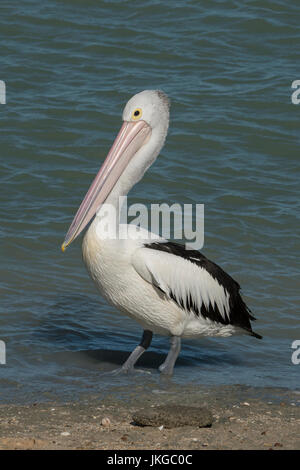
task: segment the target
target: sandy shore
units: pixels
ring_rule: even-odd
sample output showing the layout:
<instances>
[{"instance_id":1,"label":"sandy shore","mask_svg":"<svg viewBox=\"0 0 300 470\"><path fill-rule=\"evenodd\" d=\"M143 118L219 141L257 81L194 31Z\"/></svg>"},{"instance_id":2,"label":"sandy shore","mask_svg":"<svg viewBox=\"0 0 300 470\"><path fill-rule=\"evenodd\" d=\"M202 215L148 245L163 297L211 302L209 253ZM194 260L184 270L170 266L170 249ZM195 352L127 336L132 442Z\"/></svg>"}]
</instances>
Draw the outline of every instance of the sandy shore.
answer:
<instances>
[{"instance_id":1,"label":"sandy shore","mask_svg":"<svg viewBox=\"0 0 300 470\"><path fill-rule=\"evenodd\" d=\"M113 398L89 398L76 403L36 403L28 405L0 405L0 449L156 449L300 449L300 419L299 394L283 394L282 401L256 398L255 388L250 391L237 386L206 390L182 388L173 393L155 391L139 393L133 398L124 400ZM138 426L133 417L138 413L144 414L162 405L167 405L203 407L212 415L212 426L200 428L197 424L175 427L168 429L159 422L159 411L157 423L151 426Z\"/></svg>"}]
</instances>

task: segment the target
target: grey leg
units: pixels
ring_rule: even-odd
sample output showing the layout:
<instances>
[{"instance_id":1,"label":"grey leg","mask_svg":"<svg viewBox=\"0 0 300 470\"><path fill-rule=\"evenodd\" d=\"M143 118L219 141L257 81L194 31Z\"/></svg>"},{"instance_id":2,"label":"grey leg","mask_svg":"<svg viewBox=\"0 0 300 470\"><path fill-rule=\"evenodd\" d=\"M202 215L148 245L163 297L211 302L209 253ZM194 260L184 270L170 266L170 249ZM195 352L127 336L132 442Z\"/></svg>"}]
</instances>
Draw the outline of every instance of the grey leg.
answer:
<instances>
[{"instance_id":1,"label":"grey leg","mask_svg":"<svg viewBox=\"0 0 300 470\"><path fill-rule=\"evenodd\" d=\"M122 370L126 371L133 370L135 364L139 358L150 345L152 340L153 333L152 332L148 330L144 330L143 334L142 339L139 345L135 348L126 361L122 366Z\"/></svg>"},{"instance_id":2,"label":"grey leg","mask_svg":"<svg viewBox=\"0 0 300 470\"><path fill-rule=\"evenodd\" d=\"M171 343L170 349L166 358L164 362L159 368L160 372L164 374L170 375L174 374L173 373L174 366L181 349L181 338L178 336L172 336L170 339L170 345Z\"/></svg>"}]
</instances>

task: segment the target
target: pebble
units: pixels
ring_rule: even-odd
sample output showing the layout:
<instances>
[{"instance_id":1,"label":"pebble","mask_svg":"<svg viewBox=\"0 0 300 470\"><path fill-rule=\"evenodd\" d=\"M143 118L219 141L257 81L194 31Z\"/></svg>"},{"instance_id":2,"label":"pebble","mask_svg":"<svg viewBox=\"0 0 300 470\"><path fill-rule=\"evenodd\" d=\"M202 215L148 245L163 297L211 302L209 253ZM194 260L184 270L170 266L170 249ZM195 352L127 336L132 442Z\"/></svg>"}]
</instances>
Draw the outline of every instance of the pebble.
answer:
<instances>
[{"instance_id":1,"label":"pebble","mask_svg":"<svg viewBox=\"0 0 300 470\"><path fill-rule=\"evenodd\" d=\"M107 417L103 418L101 421L101 425L106 427L110 426L111 422L109 418Z\"/></svg>"}]
</instances>

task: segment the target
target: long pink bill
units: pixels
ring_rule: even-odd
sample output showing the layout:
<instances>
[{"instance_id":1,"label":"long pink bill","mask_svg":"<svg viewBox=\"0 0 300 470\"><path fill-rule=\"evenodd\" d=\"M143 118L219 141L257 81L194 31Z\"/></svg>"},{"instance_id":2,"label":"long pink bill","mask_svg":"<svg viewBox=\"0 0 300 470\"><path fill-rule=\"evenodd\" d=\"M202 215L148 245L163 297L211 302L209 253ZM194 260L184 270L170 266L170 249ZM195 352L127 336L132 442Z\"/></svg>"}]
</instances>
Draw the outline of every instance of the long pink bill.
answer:
<instances>
[{"instance_id":1,"label":"long pink bill","mask_svg":"<svg viewBox=\"0 0 300 470\"><path fill-rule=\"evenodd\" d=\"M103 204L131 159L147 140L151 133L151 127L144 121L141 120L137 122L124 122L104 162L89 189L77 212L67 233L62 247L62 251L79 235L99 209L101 204Z\"/></svg>"}]
</instances>

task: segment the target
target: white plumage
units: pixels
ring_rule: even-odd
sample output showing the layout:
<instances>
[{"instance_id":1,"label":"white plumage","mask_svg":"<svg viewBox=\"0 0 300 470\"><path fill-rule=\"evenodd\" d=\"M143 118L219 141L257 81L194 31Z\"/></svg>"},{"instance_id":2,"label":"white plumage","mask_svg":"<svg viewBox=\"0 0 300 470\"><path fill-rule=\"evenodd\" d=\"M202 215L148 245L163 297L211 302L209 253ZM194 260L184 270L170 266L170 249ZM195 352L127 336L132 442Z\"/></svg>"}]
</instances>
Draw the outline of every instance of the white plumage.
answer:
<instances>
[{"instance_id":1,"label":"white plumage","mask_svg":"<svg viewBox=\"0 0 300 470\"><path fill-rule=\"evenodd\" d=\"M254 318L240 296L238 284L218 266L196 251L185 250L185 246L170 242L141 229L138 237L135 227L128 225L128 239L117 239L109 238L103 224L103 204L109 204L119 211L119 197L126 195L133 185L140 180L144 173L156 158L164 142L167 132L169 120L169 106L167 98L162 92L148 90L134 96L126 105L123 115L124 124L113 146L74 218L63 245L63 250L81 232L95 214L97 214L83 240L83 259L92 278L104 297L122 312L136 320L145 330L140 344L131 354L123 366L123 370L132 369L137 360L150 344L153 332L171 337L171 347L168 355L160 370L171 375L180 349L180 337L192 338L204 336L227 336L243 332L261 338L252 331L250 321ZM110 229L114 228L112 220Z\"/></svg>"},{"instance_id":2,"label":"white plumage","mask_svg":"<svg viewBox=\"0 0 300 470\"><path fill-rule=\"evenodd\" d=\"M190 261L174 255L170 253L165 253L145 248L137 249L132 260L134 267L143 279L157 287L166 294L166 298L173 300L169 293L171 292L179 303L181 298L184 309L188 312L188 298L192 298L199 312L203 304L208 309L210 304L214 307L217 306L221 314L224 319L229 318L229 294L205 269L194 264ZM182 335L186 332L183 328Z\"/></svg>"}]
</instances>

